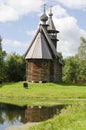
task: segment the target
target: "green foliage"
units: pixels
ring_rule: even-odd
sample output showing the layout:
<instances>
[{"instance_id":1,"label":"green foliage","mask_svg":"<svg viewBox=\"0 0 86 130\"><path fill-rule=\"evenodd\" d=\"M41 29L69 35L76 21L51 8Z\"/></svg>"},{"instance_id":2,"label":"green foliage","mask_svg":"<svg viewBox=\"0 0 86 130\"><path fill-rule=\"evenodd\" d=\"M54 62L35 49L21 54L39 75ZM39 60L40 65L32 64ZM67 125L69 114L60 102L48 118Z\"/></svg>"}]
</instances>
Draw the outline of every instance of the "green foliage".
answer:
<instances>
[{"instance_id":1,"label":"green foliage","mask_svg":"<svg viewBox=\"0 0 86 130\"><path fill-rule=\"evenodd\" d=\"M70 82L74 82L75 83L77 79L78 71L78 66L79 66L76 58L74 57L70 57L65 60L65 64L63 68L63 81Z\"/></svg>"},{"instance_id":2,"label":"green foliage","mask_svg":"<svg viewBox=\"0 0 86 130\"><path fill-rule=\"evenodd\" d=\"M79 74L76 76L78 76L78 80L82 80L86 81L86 39L82 37L81 38L81 44L79 48L78 47L78 52L76 56L75 57L77 58L79 65Z\"/></svg>"},{"instance_id":3,"label":"green foliage","mask_svg":"<svg viewBox=\"0 0 86 130\"><path fill-rule=\"evenodd\" d=\"M9 55L6 55L6 53L7 52L3 51L2 46L2 39L0 36L0 84L1 82L10 81L16 81L25 80L25 76L26 66L25 68L26 64L25 66L25 60L23 56L18 55L14 53Z\"/></svg>"},{"instance_id":4,"label":"green foliage","mask_svg":"<svg viewBox=\"0 0 86 130\"><path fill-rule=\"evenodd\" d=\"M5 66L4 61L6 54L6 52L2 50L2 39L0 35L0 82L3 82L5 77L5 70L4 72Z\"/></svg>"},{"instance_id":5,"label":"green foliage","mask_svg":"<svg viewBox=\"0 0 86 130\"><path fill-rule=\"evenodd\" d=\"M25 64L25 60L23 56L18 55L14 53L7 56L6 57L6 53L7 52L3 51L2 46L2 39L0 36L0 82L9 81L16 81L25 80L25 73L26 69Z\"/></svg>"},{"instance_id":6,"label":"green foliage","mask_svg":"<svg viewBox=\"0 0 86 130\"><path fill-rule=\"evenodd\" d=\"M78 65L79 69L79 72L77 76L78 78L78 80L86 81L86 60L78 60L79 66Z\"/></svg>"},{"instance_id":7,"label":"green foliage","mask_svg":"<svg viewBox=\"0 0 86 130\"><path fill-rule=\"evenodd\" d=\"M82 60L86 60L86 39L83 37L81 37L81 43L78 49L78 55L77 53L78 58Z\"/></svg>"},{"instance_id":8,"label":"green foliage","mask_svg":"<svg viewBox=\"0 0 86 130\"><path fill-rule=\"evenodd\" d=\"M68 82L72 82L73 83L82 81L85 82L86 80L86 38L85 40L82 36L81 38L81 43L79 48L78 51L77 55L73 56L74 57L70 57L66 59L65 60L65 64L63 68L63 81Z\"/></svg>"},{"instance_id":9,"label":"green foliage","mask_svg":"<svg viewBox=\"0 0 86 130\"><path fill-rule=\"evenodd\" d=\"M7 80L10 81L21 81L25 79L25 69L26 71L25 66L25 61L23 56L18 55L14 53L12 54L7 56L6 63L5 61L6 65L6 70Z\"/></svg>"}]
</instances>

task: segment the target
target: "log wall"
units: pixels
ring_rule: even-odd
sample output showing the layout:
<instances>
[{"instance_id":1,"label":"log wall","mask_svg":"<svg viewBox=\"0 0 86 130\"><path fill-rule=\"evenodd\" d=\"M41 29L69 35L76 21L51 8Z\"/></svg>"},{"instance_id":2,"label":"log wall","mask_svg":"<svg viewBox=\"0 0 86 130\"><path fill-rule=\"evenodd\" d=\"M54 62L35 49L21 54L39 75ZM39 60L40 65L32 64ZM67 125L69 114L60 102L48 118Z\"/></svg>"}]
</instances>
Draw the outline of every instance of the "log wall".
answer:
<instances>
[{"instance_id":1,"label":"log wall","mask_svg":"<svg viewBox=\"0 0 86 130\"><path fill-rule=\"evenodd\" d=\"M50 68L49 70L50 66L50 61L48 60L29 60L27 61L26 72L27 76L26 76L28 81L37 82L42 82L40 81L45 82L49 82Z\"/></svg>"},{"instance_id":2,"label":"log wall","mask_svg":"<svg viewBox=\"0 0 86 130\"><path fill-rule=\"evenodd\" d=\"M34 82L58 82L62 81L62 66L59 62L58 59L55 59L51 61L49 60L27 60L26 63L26 75L27 81Z\"/></svg>"},{"instance_id":3,"label":"log wall","mask_svg":"<svg viewBox=\"0 0 86 130\"><path fill-rule=\"evenodd\" d=\"M50 68L50 81L53 82L61 82L62 80L62 66L59 62L58 59L55 59L51 61Z\"/></svg>"}]
</instances>

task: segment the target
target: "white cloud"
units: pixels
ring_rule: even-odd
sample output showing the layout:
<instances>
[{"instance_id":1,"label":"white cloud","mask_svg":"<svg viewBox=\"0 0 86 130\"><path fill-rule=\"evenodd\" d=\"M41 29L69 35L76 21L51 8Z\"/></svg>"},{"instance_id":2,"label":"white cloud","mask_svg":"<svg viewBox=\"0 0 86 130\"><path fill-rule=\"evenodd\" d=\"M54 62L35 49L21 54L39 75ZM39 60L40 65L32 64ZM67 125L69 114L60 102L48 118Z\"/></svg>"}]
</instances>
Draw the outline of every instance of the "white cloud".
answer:
<instances>
[{"instance_id":1,"label":"white cloud","mask_svg":"<svg viewBox=\"0 0 86 130\"><path fill-rule=\"evenodd\" d=\"M57 18L63 17L67 17L68 15L65 9L60 6L61 5L55 5L57 6L53 6L52 8L54 15L54 17L59 17Z\"/></svg>"},{"instance_id":2,"label":"white cloud","mask_svg":"<svg viewBox=\"0 0 86 130\"><path fill-rule=\"evenodd\" d=\"M2 5L1 7L0 5L0 22L13 21L18 19L19 17L16 10L15 10L11 7L6 5Z\"/></svg>"},{"instance_id":3,"label":"white cloud","mask_svg":"<svg viewBox=\"0 0 86 130\"><path fill-rule=\"evenodd\" d=\"M86 0L55 0L58 1L64 5L65 6L71 8L80 9L84 9L85 8L86 10Z\"/></svg>"},{"instance_id":4,"label":"white cloud","mask_svg":"<svg viewBox=\"0 0 86 130\"><path fill-rule=\"evenodd\" d=\"M58 30L61 32L58 34L58 38L60 41L58 42L57 49L58 51L62 52L62 53L64 57L71 56L76 54L79 46L80 44L80 37L82 36L86 37L86 31L80 28L77 23L77 19L72 16L69 16L66 11L66 10L63 9L64 11L64 13L61 11L60 12L59 16L58 14L59 10L54 9L55 7L56 9L56 5L54 8L53 6L53 14L57 14L58 15L54 15L54 22L57 29ZM61 8L60 11L61 10L62 10ZM64 18L63 15L64 14Z\"/></svg>"},{"instance_id":5,"label":"white cloud","mask_svg":"<svg viewBox=\"0 0 86 130\"><path fill-rule=\"evenodd\" d=\"M15 52L22 55L23 54L25 53L28 47L28 43L30 42L25 42L27 43L23 42L25 43L15 40L3 39L2 44L3 49L6 50L7 53L11 53Z\"/></svg>"},{"instance_id":6,"label":"white cloud","mask_svg":"<svg viewBox=\"0 0 86 130\"><path fill-rule=\"evenodd\" d=\"M21 18L21 16L29 13L30 12L39 12L40 10L41 5L43 4L42 0L36 0L38 1L32 0L0 0L0 22L14 21L15 20L19 19L20 16Z\"/></svg>"},{"instance_id":7,"label":"white cloud","mask_svg":"<svg viewBox=\"0 0 86 130\"><path fill-rule=\"evenodd\" d=\"M86 31L80 28L77 23L77 19L72 16L69 16L69 15L64 8L62 8L59 6L55 6L52 8L54 16L53 17L54 22L56 27L60 32L58 35L58 39L60 40L58 43L57 48L58 46L58 51L62 53L64 57L71 56L76 54L79 46L80 44L80 37L82 36L86 37ZM14 51L20 54L21 54L26 51L28 47L31 42L23 43L19 41L14 41L5 39L3 42L3 48L6 49L7 52L14 52ZM33 36L34 38L35 32L38 30L29 30L25 32L27 33L26 34L30 36L32 40Z\"/></svg>"},{"instance_id":8,"label":"white cloud","mask_svg":"<svg viewBox=\"0 0 86 130\"><path fill-rule=\"evenodd\" d=\"M58 51L62 52L62 53L64 57L71 56L76 54L79 46L80 44L80 37L83 36L86 38L86 31L82 29L78 26L77 19L72 16L69 15L65 9L60 6L56 6L52 7L53 12L54 16L53 17L56 28L61 32L58 34L58 38L60 41L58 43L57 48L58 46ZM1 3L0 4L1 5L2 9L0 7L0 22L2 19L3 23L5 21L14 20L18 19L21 15L26 14L31 11L33 10L33 11L39 11L40 6L41 3L39 2L39 5L37 5L36 6L38 6L38 9L36 10L36 8L33 9L32 6L31 8L28 9L29 6L31 6L31 5L28 6L26 6L26 1L27 3L27 5L31 2L28 0L0 0ZM21 54L27 50L29 42L27 43L23 43L19 41L15 41L4 39L3 42L3 48L6 49L6 52L16 52L20 54ZM33 35L34 37L35 31L31 30L30 31L26 31L26 34L30 36L32 39ZM34 6L33 7L35 7L35 4L35 0L31 0L34 2ZM2 6L6 6L4 11L4 8ZM36 3L39 1L40 1L41 0L37 0ZM23 1L25 2L23 6ZM3 3L4 1L4 5ZM25 9L25 5L26 7ZM7 11L7 15L6 13ZM67 4L67 1L66 2ZM20 3L22 4L19 4ZM4 15L1 15L2 14Z\"/></svg>"}]
</instances>

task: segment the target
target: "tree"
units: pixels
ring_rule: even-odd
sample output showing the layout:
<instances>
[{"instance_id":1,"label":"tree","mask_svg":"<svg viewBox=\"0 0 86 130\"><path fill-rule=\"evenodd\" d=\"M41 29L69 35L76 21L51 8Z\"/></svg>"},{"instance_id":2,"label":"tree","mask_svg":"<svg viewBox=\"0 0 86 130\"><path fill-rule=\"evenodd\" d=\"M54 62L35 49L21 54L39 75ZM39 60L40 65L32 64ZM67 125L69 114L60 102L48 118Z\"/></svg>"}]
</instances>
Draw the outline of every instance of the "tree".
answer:
<instances>
[{"instance_id":1,"label":"tree","mask_svg":"<svg viewBox=\"0 0 86 130\"><path fill-rule=\"evenodd\" d=\"M86 39L83 37L79 38L81 39L81 43L78 49L77 57L81 60L86 60Z\"/></svg>"},{"instance_id":2,"label":"tree","mask_svg":"<svg viewBox=\"0 0 86 130\"><path fill-rule=\"evenodd\" d=\"M6 52L2 50L2 39L0 35L0 82L4 81L5 76L4 69L5 66L4 61L6 54Z\"/></svg>"},{"instance_id":3,"label":"tree","mask_svg":"<svg viewBox=\"0 0 86 130\"><path fill-rule=\"evenodd\" d=\"M74 57L70 57L66 59L65 60L65 64L63 68L63 81L67 82L71 82L75 83L77 79L78 71L78 66L77 59Z\"/></svg>"},{"instance_id":4,"label":"tree","mask_svg":"<svg viewBox=\"0 0 86 130\"><path fill-rule=\"evenodd\" d=\"M8 81L15 81L13 82L24 80L25 78L25 70L26 72L25 65L25 60L23 56L18 55L14 53L12 54L7 56L6 63L6 73Z\"/></svg>"},{"instance_id":5,"label":"tree","mask_svg":"<svg viewBox=\"0 0 86 130\"><path fill-rule=\"evenodd\" d=\"M2 83L4 81L18 81L26 79L25 78L25 71L26 71L25 67L26 69L25 64L25 60L23 56L18 55L14 53L6 57L6 53L7 52L3 51L2 46L2 39L0 36L0 83Z\"/></svg>"},{"instance_id":6,"label":"tree","mask_svg":"<svg viewBox=\"0 0 86 130\"><path fill-rule=\"evenodd\" d=\"M78 49L78 52L77 55L74 57L78 57L77 58L79 65L79 71L78 80L86 80L86 39L83 37L79 38L81 39L81 43Z\"/></svg>"},{"instance_id":7,"label":"tree","mask_svg":"<svg viewBox=\"0 0 86 130\"><path fill-rule=\"evenodd\" d=\"M84 60L78 60L79 66L79 74L77 76L79 81L82 80L82 81L86 81L86 61Z\"/></svg>"},{"instance_id":8,"label":"tree","mask_svg":"<svg viewBox=\"0 0 86 130\"><path fill-rule=\"evenodd\" d=\"M63 81L70 82L85 81L86 81L86 39L82 37L81 38L81 43L78 49L78 52L75 56L71 57L65 59L65 64L63 68Z\"/></svg>"}]
</instances>

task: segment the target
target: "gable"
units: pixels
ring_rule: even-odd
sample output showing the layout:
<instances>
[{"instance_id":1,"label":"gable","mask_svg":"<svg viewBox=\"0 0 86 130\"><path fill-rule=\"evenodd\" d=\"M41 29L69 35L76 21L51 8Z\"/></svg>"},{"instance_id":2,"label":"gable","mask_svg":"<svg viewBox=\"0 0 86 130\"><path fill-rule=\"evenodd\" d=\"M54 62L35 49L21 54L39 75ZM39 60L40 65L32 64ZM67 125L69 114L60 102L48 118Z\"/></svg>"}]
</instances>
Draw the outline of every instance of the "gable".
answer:
<instances>
[{"instance_id":1,"label":"gable","mask_svg":"<svg viewBox=\"0 0 86 130\"><path fill-rule=\"evenodd\" d=\"M29 48L27 53L25 57L25 59L52 59L52 56L48 46L48 44L45 37L42 32L42 31L39 30L39 31L36 36L34 40Z\"/></svg>"}]
</instances>

